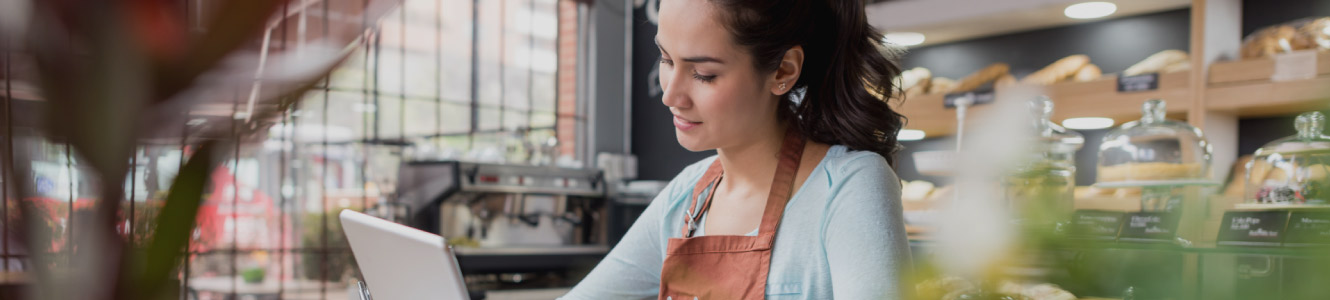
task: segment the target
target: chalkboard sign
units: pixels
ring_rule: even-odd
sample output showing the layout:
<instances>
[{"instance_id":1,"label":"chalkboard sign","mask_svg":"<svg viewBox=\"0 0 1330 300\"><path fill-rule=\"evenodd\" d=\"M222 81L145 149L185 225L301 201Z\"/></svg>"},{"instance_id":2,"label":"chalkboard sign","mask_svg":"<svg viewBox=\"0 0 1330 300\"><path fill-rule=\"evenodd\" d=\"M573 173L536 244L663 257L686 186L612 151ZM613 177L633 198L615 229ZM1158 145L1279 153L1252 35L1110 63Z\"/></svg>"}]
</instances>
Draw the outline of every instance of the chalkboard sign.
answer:
<instances>
[{"instance_id":1,"label":"chalkboard sign","mask_svg":"<svg viewBox=\"0 0 1330 300\"><path fill-rule=\"evenodd\" d=\"M1279 246L1284 238L1285 229L1288 222L1289 212L1285 211L1231 211L1224 214L1218 238L1218 245L1235 246Z\"/></svg>"},{"instance_id":2,"label":"chalkboard sign","mask_svg":"<svg viewBox=\"0 0 1330 300\"><path fill-rule=\"evenodd\" d=\"M1159 88L1159 73L1150 73L1141 75L1118 77L1117 88L1118 92L1132 92L1153 91Z\"/></svg>"},{"instance_id":3,"label":"chalkboard sign","mask_svg":"<svg viewBox=\"0 0 1330 300\"><path fill-rule=\"evenodd\" d=\"M1174 213L1160 212L1138 212L1126 214L1119 240L1124 241L1151 242L1172 242L1176 237L1180 218L1178 214Z\"/></svg>"},{"instance_id":4,"label":"chalkboard sign","mask_svg":"<svg viewBox=\"0 0 1330 300\"><path fill-rule=\"evenodd\" d=\"M1291 213L1284 244L1287 246L1330 246L1330 211L1296 211Z\"/></svg>"},{"instance_id":5,"label":"chalkboard sign","mask_svg":"<svg viewBox=\"0 0 1330 300\"><path fill-rule=\"evenodd\" d=\"M1123 222L1124 213L1119 212L1092 210L1077 210L1073 215L1069 236L1076 238L1104 240L1113 240L1117 238L1120 229Z\"/></svg>"},{"instance_id":6,"label":"chalkboard sign","mask_svg":"<svg viewBox=\"0 0 1330 300\"><path fill-rule=\"evenodd\" d=\"M991 103L996 99L995 91L992 87L980 89L975 91L967 92L952 93L944 95L944 108L954 108L957 100L966 97L971 97L972 101L971 106L982 104Z\"/></svg>"}]
</instances>

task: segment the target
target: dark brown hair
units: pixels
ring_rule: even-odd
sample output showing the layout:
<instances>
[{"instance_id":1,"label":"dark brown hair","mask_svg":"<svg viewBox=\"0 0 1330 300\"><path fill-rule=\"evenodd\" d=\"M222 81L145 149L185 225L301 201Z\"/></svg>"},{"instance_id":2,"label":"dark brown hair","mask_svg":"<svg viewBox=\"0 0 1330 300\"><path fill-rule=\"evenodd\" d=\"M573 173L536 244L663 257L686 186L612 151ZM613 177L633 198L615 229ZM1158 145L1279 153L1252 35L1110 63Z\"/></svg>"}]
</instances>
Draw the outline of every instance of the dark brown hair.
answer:
<instances>
[{"instance_id":1,"label":"dark brown hair","mask_svg":"<svg viewBox=\"0 0 1330 300\"><path fill-rule=\"evenodd\" d=\"M722 20L737 44L746 47L754 58L755 68L762 72L773 72L777 70L786 51L797 45L803 47L805 53L802 71L791 91L802 91L802 100L795 102L791 93L786 93L780 100L787 109L779 109L780 119L789 123L807 138L820 143L845 145L851 149L876 152L894 166L894 154L898 148L896 136L904 122L903 116L891 109L886 102L869 93L869 85L886 99L898 92L892 80L902 72L895 59L884 54L883 36L868 23L863 1L858 0L710 0L718 9Z\"/></svg>"}]
</instances>

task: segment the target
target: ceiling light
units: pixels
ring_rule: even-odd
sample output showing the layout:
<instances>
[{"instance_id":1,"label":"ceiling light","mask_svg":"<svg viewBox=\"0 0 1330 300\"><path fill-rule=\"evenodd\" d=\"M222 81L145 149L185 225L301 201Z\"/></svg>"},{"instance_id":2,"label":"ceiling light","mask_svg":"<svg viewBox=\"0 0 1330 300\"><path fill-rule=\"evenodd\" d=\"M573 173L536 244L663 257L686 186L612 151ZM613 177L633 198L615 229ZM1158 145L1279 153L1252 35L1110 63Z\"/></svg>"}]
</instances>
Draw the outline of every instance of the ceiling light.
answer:
<instances>
[{"instance_id":1,"label":"ceiling light","mask_svg":"<svg viewBox=\"0 0 1330 300\"><path fill-rule=\"evenodd\" d=\"M917 32L891 32L884 35L884 42L902 46L912 46L922 44L925 40L925 35Z\"/></svg>"},{"instance_id":2,"label":"ceiling light","mask_svg":"<svg viewBox=\"0 0 1330 300\"><path fill-rule=\"evenodd\" d=\"M1094 19L1109 16L1116 12L1117 8L1115 4L1108 2L1086 2L1084 3L1080 3L1069 6L1064 10L1064 13L1067 17L1075 19Z\"/></svg>"},{"instance_id":3,"label":"ceiling light","mask_svg":"<svg viewBox=\"0 0 1330 300\"><path fill-rule=\"evenodd\" d=\"M1063 121L1062 124L1065 128L1080 130L1092 130L1108 128L1115 125L1115 121L1111 118L1095 117L1084 117L1080 118L1070 118Z\"/></svg>"},{"instance_id":4,"label":"ceiling light","mask_svg":"<svg viewBox=\"0 0 1330 300\"><path fill-rule=\"evenodd\" d=\"M900 130L897 137L898 141L916 141L924 139L926 136L925 132L920 130L904 129Z\"/></svg>"}]
</instances>

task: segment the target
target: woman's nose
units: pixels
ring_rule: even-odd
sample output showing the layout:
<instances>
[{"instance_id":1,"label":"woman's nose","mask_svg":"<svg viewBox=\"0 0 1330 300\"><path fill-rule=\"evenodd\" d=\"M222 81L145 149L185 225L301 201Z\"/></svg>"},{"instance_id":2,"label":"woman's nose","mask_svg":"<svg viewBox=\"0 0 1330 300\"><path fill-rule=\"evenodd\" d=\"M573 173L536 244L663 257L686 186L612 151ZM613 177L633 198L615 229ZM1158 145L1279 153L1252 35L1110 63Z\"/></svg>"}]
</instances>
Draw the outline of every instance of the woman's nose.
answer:
<instances>
[{"instance_id":1,"label":"woman's nose","mask_svg":"<svg viewBox=\"0 0 1330 300\"><path fill-rule=\"evenodd\" d=\"M684 109L691 107L691 100L687 95L688 82L678 77L680 72L675 71L674 68L662 67L660 71L660 84L663 91L662 100L663 104L669 107Z\"/></svg>"}]
</instances>

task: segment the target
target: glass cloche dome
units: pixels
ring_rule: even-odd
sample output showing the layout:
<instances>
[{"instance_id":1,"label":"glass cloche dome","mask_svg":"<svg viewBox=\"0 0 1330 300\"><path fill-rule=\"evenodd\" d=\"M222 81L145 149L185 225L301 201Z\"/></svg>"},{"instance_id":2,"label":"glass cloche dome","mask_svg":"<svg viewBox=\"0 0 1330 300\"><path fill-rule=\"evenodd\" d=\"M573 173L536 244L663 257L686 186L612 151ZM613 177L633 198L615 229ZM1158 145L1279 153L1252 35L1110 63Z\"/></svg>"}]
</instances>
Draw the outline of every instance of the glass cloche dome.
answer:
<instances>
[{"instance_id":1,"label":"glass cloche dome","mask_svg":"<svg viewBox=\"0 0 1330 300\"><path fill-rule=\"evenodd\" d=\"M1084 145L1084 137L1080 133L1068 130L1051 121L1054 105L1053 101L1046 96L1040 96L1028 103L1031 114L1034 118L1031 126L1036 138L1037 152L1046 160L1065 162L1074 166L1074 154Z\"/></svg>"},{"instance_id":2,"label":"glass cloche dome","mask_svg":"<svg viewBox=\"0 0 1330 300\"><path fill-rule=\"evenodd\" d=\"M1165 119L1166 114L1165 101L1157 99L1153 99L1144 103L1142 109L1143 115L1140 120L1126 123L1106 134L1100 147L1098 170L1098 185L1111 187L1212 184L1210 177L1211 147L1198 129L1185 123Z\"/></svg>"},{"instance_id":3,"label":"glass cloche dome","mask_svg":"<svg viewBox=\"0 0 1330 300\"><path fill-rule=\"evenodd\" d=\"M1029 108L1032 115L1029 156L1025 158L1024 163L1015 169L1013 173L1005 178L1006 195L1012 207L1021 211L1023 220L1034 224L1058 222L1062 220L1074 210L1075 166L1074 159L1076 151L1080 149L1084 143L1084 136L1074 131L1069 131L1051 121L1054 103L1047 97L1041 96L1029 102Z\"/></svg>"},{"instance_id":4,"label":"glass cloche dome","mask_svg":"<svg viewBox=\"0 0 1330 300\"><path fill-rule=\"evenodd\" d=\"M1246 167L1246 192L1247 202L1261 204L1291 204L1324 205L1330 204L1330 163L1330 137L1322 134L1326 118L1321 112L1309 112L1298 116L1295 121L1296 135L1276 140L1257 150L1253 159Z\"/></svg>"}]
</instances>

